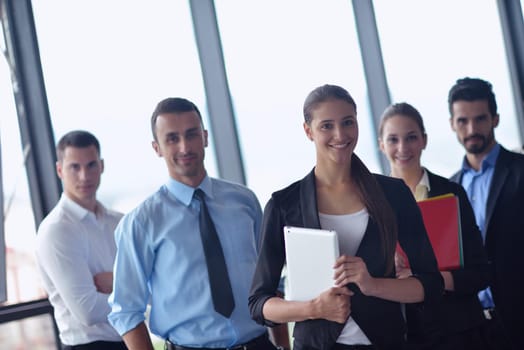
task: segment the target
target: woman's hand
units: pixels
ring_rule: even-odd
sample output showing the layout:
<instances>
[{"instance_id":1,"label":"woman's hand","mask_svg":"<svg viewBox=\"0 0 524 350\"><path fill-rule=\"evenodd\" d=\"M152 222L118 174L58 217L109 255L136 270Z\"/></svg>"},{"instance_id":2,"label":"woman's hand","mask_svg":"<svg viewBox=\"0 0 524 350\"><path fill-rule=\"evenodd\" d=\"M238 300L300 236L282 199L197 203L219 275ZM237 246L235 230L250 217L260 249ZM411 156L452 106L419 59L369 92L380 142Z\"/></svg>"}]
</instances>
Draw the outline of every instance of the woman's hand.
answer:
<instances>
[{"instance_id":1,"label":"woman's hand","mask_svg":"<svg viewBox=\"0 0 524 350\"><path fill-rule=\"evenodd\" d=\"M360 257L343 255L337 259L334 267L335 269L335 285L339 287L347 285L349 283L355 283L364 295L370 295L375 288L375 279L369 275L365 262Z\"/></svg>"},{"instance_id":2,"label":"woman's hand","mask_svg":"<svg viewBox=\"0 0 524 350\"><path fill-rule=\"evenodd\" d=\"M408 267L407 266L407 262L404 256L396 252L395 255L395 263L396 277L399 278L406 278L412 276L412 272L410 268Z\"/></svg>"},{"instance_id":3,"label":"woman's hand","mask_svg":"<svg viewBox=\"0 0 524 350\"><path fill-rule=\"evenodd\" d=\"M340 323L346 323L351 311L350 304L350 298L354 293L346 287L333 287L321 293L317 298L313 299L314 317L315 319L320 318Z\"/></svg>"}]
</instances>

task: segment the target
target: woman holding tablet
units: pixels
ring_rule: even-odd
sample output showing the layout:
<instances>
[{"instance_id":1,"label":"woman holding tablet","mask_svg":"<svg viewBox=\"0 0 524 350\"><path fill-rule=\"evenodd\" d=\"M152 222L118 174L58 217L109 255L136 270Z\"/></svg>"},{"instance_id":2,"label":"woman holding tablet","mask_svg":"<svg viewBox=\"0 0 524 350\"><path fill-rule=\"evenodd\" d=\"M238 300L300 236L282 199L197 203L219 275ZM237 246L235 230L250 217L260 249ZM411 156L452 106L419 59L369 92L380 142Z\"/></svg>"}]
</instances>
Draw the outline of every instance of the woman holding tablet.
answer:
<instances>
[{"instance_id":1,"label":"woman holding tablet","mask_svg":"<svg viewBox=\"0 0 524 350\"><path fill-rule=\"evenodd\" d=\"M315 89L308 95L304 104L304 129L307 137L316 145L316 166L306 177L273 194L265 208L262 232L262 242L249 300L252 317L259 323L271 326L279 323L294 322L294 349L402 349L405 337L405 328L400 303L437 302L442 294L443 282L416 203L407 186L400 180L370 173L360 159L353 152L358 140L358 126L355 102L346 90L336 85L324 85ZM339 235L341 257L336 261L333 271L335 285L309 301L288 301L278 296L278 284L286 258L282 227L287 225L313 228L334 229ZM395 278L394 254L397 239L410 260L413 276L403 279Z\"/></svg>"},{"instance_id":2,"label":"woman holding tablet","mask_svg":"<svg viewBox=\"0 0 524 350\"><path fill-rule=\"evenodd\" d=\"M388 107L383 113L379 129L379 146L389 161L392 177L403 179L417 200L421 200L450 193L456 195L459 201L464 267L440 272L445 282L445 293L439 305L406 305L406 312L408 328L408 343L412 349L486 349L487 344L484 329L485 317L477 293L488 286L489 269L480 234L473 211L465 191L462 186L430 172L421 165L421 155L427 144L427 137L422 117L417 109L407 103L397 103ZM411 271L406 267L401 259L397 259L397 274L400 278L411 275Z\"/></svg>"}]
</instances>

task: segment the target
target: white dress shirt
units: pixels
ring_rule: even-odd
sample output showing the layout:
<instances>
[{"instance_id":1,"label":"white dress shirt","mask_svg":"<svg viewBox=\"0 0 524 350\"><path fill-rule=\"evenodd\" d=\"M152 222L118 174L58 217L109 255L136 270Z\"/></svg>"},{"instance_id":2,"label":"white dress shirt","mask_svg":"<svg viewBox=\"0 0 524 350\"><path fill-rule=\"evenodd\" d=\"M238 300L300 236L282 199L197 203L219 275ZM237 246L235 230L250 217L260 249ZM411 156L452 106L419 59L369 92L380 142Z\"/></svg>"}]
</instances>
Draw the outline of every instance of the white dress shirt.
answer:
<instances>
[{"instance_id":1,"label":"white dress shirt","mask_svg":"<svg viewBox=\"0 0 524 350\"><path fill-rule=\"evenodd\" d=\"M99 341L121 341L122 339L106 319L110 309L108 302L108 294L97 292L93 277L100 272L112 272L116 252L116 246L114 238L114 230L123 215L105 208L98 202L96 215L62 194L61 199L40 225L37 234L36 255L44 287L52 304L62 343L69 345L76 345Z\"/></svg>"}]
</instances>

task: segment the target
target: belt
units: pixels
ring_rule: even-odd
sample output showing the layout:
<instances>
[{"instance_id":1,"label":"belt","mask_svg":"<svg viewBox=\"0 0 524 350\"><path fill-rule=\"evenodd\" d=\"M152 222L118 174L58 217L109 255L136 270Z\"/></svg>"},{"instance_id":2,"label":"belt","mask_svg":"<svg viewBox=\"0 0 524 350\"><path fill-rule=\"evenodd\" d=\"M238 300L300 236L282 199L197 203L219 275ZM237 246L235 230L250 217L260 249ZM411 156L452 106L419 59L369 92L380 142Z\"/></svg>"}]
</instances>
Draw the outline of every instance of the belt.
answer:
<instances>
[{"instance_id":1,"label":"belt","mask_svg":"<svg viewBox=\"0 0 524 350\"><path fill-rule=\"evenodd\" d=\"M265 349L261 346L269 343L268 336L266 332L260 336L246 343L224 348L202 348L188 347L175 344L168 340L166 340L165 345L165 350L248 350Z\"/></svg>"}]
</instances>

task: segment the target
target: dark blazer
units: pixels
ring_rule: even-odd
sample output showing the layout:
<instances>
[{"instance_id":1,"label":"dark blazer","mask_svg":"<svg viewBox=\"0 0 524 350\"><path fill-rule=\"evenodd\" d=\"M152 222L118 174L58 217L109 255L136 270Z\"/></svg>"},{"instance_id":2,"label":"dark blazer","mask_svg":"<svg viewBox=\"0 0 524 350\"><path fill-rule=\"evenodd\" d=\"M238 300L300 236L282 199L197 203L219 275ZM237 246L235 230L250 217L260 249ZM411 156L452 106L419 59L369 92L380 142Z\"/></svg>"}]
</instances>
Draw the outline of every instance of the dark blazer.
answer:
<instances>
[{"instance_id":1,"label":"dark blazer","mask_svg":"<svg viewBox=\"0 0 524 350\"><path fill-rule=\"evenodd\" d=\"M317 205L314 171L303 179L280 191L274 193L265 208L262 230L262 242L249 300L249 304L252 316L259 323L272 326L272 322L265 320L262 311L265 300L275 296L285 261L285 251L283 233L283 227L287 225L316 228L320 228ZM429 240L427 236L419 209L408 187L400 180L374 174L396 215L398 226L399 241L409 258L415 275L423 285L426 303L437 302L442 294L443 284ZM404 341L405 326L399 303L363 295L355 285L349 285L355 293L351 298L351 315L373 344L382 349L400 349ZM296 322L294 330L294 349L331 349L345 325L321 319ZM384 277L395 278L394 271L385 277L386 263L380 252L380 238L376 222L370 216L365 233L356 255L364 259L370 274L375 277Z\"/></svg>"},{"instance_id":2,"label":"dark blazer","mask_svg":"<svg viewBox=\"0 0 524 350\"><path fill-rule=\"evenodd\" d=\"M488 286L489 276L489 270L480 232L476 223L474 214L465 190L459 185L443 177L434 174L427 170L430 188L428 195L429 198L449 193L455 194L459 198L460 218L464 263L464 267L451 271L454 282L454 292L445 292L440 304L419 306L406 304L406 309L409 333L424 338L444 337L448 335L461 332L481 325L485 320L481 305L476 294Z\"/></svg>"},{"instance_id":3,"label":"dark blazer","mask_svg":"<svg viewBox=\"0 0 524 350\"><path fill-rule=\"evenodd\" d=\"M488 259L493 275L490 285L498 313L516 349L524 349L524 206L524 155L508 151L501 146L499 155L497 159L487 201L485 230L486 232L485 247ZM450 179L461 184L462 176L462 171L459 171Z\"/></svg>"}]
</instances>

